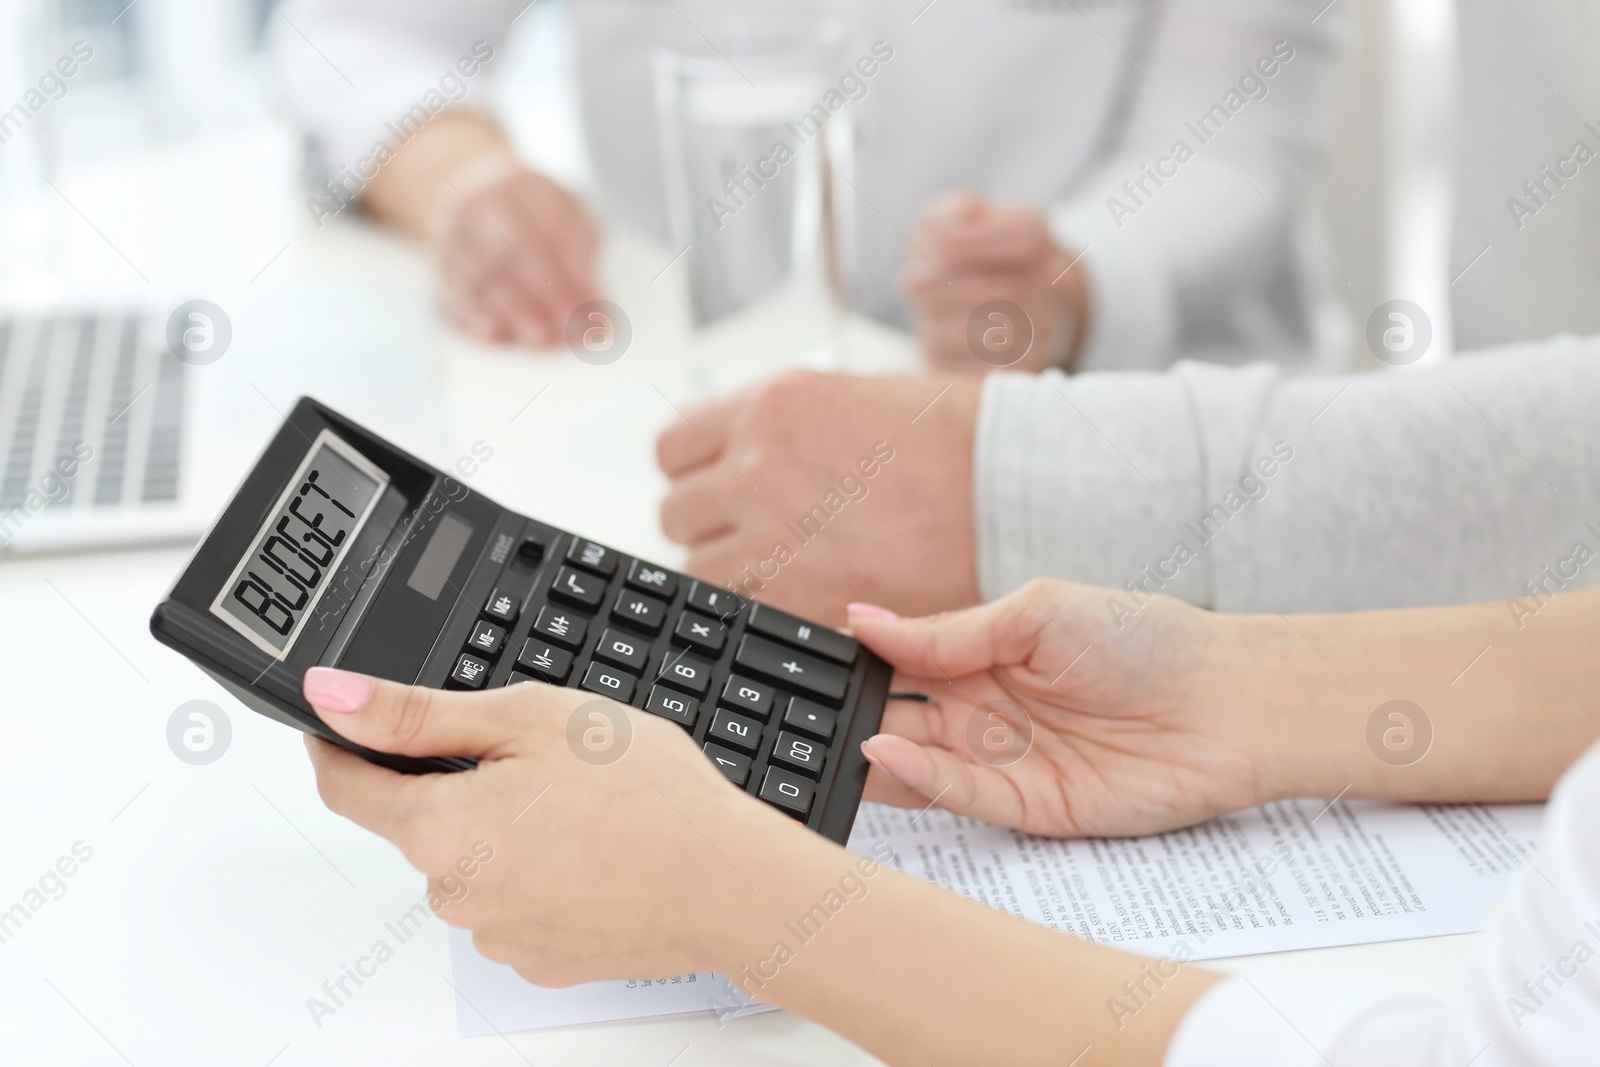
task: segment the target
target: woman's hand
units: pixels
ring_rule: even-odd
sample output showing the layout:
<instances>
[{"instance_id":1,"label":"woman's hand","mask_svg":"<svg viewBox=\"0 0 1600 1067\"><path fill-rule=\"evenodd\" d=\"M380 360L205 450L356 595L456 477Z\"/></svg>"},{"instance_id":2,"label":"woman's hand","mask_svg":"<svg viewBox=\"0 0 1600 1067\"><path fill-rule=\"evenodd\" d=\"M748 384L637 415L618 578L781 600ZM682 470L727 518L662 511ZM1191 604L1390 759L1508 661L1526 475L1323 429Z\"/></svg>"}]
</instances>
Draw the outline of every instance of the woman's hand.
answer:
<instances>
[{"instance_id":1,"label":"woman's hand","mask_svg":"<svg viewBox=\"0 0 1600 1067\"><path fill-rule=\"evenodd\" d=\"M1244 703L1206 680L1244 675L1248 620L1208 613L1167 598L1152 598L1137 615L1116 620L1107 602L1114 592L1038 579L1014 594L980 607L928 618L898 620L874 606L852 605L851 625L858 638L898 669L891 688L926 692L931 703L890 702L880 733L862 744L872 767L866 798L907 807L937 806L990 822L1049 836L1114 836L1144 834L1185 826L1264 801L1264 758L1248 744L1257 733Z\"/></svg>"},{"instance_id":2,"label":"woman's hand","mask_svg":"<svg viewBox=\"0 0 1600 1067\"><path fill-rule=\"evenodd\" d=\"M408 776L378 767L325 741L308 739L321 795L330 808L395 843L429 881L429 902L448 923L470 929L479 952L543 986L611 978L669 976L746 959L749 921L762 921L767 903L750 882L779 883L764 864L773 851L798 862L838 848L729 784L677 725L581 691L533 683L473 694L410 687L316 667L307 673L304 693L327 725L361 746L411 756L478 756L479 766L467 772Z\"/></svg>"}]
</instances>

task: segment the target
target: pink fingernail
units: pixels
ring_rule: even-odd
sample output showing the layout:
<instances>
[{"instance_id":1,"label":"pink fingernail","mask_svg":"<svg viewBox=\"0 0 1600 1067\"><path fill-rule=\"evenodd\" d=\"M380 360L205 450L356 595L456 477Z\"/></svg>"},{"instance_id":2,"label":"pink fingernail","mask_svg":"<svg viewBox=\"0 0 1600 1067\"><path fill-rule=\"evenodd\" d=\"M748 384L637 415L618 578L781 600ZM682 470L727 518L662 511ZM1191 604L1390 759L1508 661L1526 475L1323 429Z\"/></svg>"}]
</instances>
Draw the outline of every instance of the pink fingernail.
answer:
<instances>
[{"instance_id":1,"label":"pink fingernail","mask_svg":"<svg viewBox=\"0 0 1600 1067\"><path fill-rule=\"evenodd\" d=\"M348 714L358 711L368 703L372 692L372 681L363 675L330 668L314 667L307 671L303 684L303 694L316 710Z\"/></svg>"},{"instance_id":2,"label":"pink fingernail","mask_svg":"<svg viewBox=\"0 0 1600 1067\"><path fill-rule=\"evenodd\" d=\"M847 607L847 611L850 616L868 619L876 619L893 622L901 618L898 614L886 608L877 605L866 603L850 603Z\"/></svg>"}]
</instances>

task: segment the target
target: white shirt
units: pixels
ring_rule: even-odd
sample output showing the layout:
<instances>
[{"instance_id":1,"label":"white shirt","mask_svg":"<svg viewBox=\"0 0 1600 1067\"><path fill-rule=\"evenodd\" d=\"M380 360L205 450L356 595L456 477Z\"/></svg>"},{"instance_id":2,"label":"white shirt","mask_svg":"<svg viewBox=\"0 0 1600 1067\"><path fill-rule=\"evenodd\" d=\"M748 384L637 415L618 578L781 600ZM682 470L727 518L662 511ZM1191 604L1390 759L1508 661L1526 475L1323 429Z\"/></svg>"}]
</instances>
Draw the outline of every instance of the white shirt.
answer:
<instances>
[{"instance_id":1,"label":"white shirt","mask_svg":"<svg viewBox=\"0 0 1600 1067\"><path fill-rule=\"evenodd\" d=\"M1311 297L1325 268L1297 231L1326 135L1321 109L1343 8L1283 0L816 0L848 25L852 60L881 41L893 51L849 107L856 123L855 306L893 324L908 321L897 283L916 220L929 198L957 186L1048 210L1058 244L1081 253L1095 304L1081 367L1163 367L1180 355L1225 359L1294 357L1312 347ZM330 171L368 155L391 121L413 105L480 38L498 50L526 0L294 0L275 23L274 53L287 96ZM576 30L580 101L599 201L610 217L664 240L667 233L652 90L651 57L659 47L700 47L726 37L715 6L663 0L569 0ZM457 106L480 106L484 95L475 89Z\"/></svg>"},{"instance_id":2,"label":"white shirt","mask_svg":"<svg viewBox=\"0 0 1600 1067\"><path fill-rule=\"evenodd\" d=\"M1234 977L1217 984L1190 1009L1168 1051L1164 1067L1471 1067L1567 1067L1600 1061L1600 744L1596 744L1566 773L1551 799L1539 849L1520 874L1513 898L1496 917L1469 963L1460 989L1448 1004L1421 998L1386 998L1322 983L1248 982Z\"/></svg>"}]
</instances>

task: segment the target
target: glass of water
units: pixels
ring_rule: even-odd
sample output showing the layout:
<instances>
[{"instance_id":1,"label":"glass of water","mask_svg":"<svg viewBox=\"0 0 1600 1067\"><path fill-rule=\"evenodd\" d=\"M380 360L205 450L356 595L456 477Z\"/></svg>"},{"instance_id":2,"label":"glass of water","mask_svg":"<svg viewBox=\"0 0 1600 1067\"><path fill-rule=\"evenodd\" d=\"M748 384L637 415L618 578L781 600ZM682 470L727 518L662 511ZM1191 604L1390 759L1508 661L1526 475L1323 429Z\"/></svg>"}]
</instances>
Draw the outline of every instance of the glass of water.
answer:
<instances>
[{"instance_id":1,"label":"glass of water","mask_svg":"<svg viewBox=\"0 0 1600 1067\"><path fill-rule=\"evenodd\" d=\"M840 338L850 264L854 129L848 99L829 89L848 67L846 26L822 4L798 2L721 6L684 4L684 13L704 40L704 47L661 51L655 57L655 91L667 203L673 235L687 265L692 340L687 354L693 383L702 394L726 392L785 367L843 368Z\"/></svg>"}]
</instances>

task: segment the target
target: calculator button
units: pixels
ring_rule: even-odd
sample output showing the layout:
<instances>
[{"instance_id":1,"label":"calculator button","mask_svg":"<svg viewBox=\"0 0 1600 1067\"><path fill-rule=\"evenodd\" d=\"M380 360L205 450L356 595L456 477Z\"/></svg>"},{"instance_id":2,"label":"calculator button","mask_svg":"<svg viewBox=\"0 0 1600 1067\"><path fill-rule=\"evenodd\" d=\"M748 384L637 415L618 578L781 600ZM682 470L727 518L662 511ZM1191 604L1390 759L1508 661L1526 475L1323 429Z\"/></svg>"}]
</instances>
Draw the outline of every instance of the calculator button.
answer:
<instances>
[{"instance_id":1,"label":"calculator button","mask_svg":"<svg viewBox=\"0 0 1600 1067\"><path fill-rule=\"evenodd\" d=\"M664 569L637 559L631 563L626 581L629 586L639 589L653 592L670 599L675 592L678 584L678 575Z\"/></svg>"},{"instance_id":2,"label":"calculator button","mask_svg":"<svg viewBox=\"0 0 1600 1067\"><path fill-rule=\"evenodd\" d=\"M682 688L699 696L704 696L709 687L712 665L702 660L684 653L668 652L657 674L661 681L678 688Z\"/></svg>"},{"instance_id":3,"label":"calculator button","mask_svg":"<svg viewBox=\"0 0 1600 1067\"><path fill-rule=\"evenodd\" d=\"M751 760L748 756L716 744L708 743L704 746L704 752L732 783L742 788L746 785L751 767Z\"/></svg>"},{"instance_id":4,"label":"calculator button","mask_svg":"<svg viewBox=\"0 0 1600 1067\"><path fill-rule=\"evenodd\" d=\"M641 628L653 634L658 633L664 624L667 607L666 603L653 597L630 590L625 589L620 592L612 609L612 617L618 620Z\"/></svg>"},{"instance_id":5,"label":"calculator button","mask_svg":"<svg viewBox=\"0 0 1600 1067\"><path fill-rule=\"evenodd\" d=\"M745 604L742 598L724 589L704 581L695 581L691 584L687 599L687 605L726 621L742 610Z\"/></svg>"},{"instance_id":6,"label":"calculator button","mask_svg":"<svg viewBox=\"0 0 1600 1067\"><path fill-rule=\"evenodd\" d=\"M712 724L706 734L707 738L753 753L759 744L761 724L755 720L725 709L719 709L714 716Z\"/></svg>"},{"instance_id":7,"label":"calculator button","mask_svg":"<svg viewBox=\"0 0 1600 1067\"><path fill-rule=\"evenodd\" d=\"M543 680L532 675L519 671L513 671L504 684L507 688L513 686L526 682L538 682Z\"/></svg>"},{"instance_id":8,"label":"calculator button","mask_svg":"<svg viewBox=\"0 0 1600 1067\"><path fill-rule=\"evenodd\" d=\"M721 694L720 702L743 712L757 716L764 721L769 717L773 704L774 692L770 686L737 676L730 676Z\"/></svg>"},{"instance_id":9,"label":"calculator button","mask_svg":"<svg viewBox=\"0 0 1600 1067\"><path fill-rule=\"evenodd\" d=\"M562 601L591 609L597 609L604 595L606 586L605 580L568 567L562 567L557 572L550 590L551 596Z\"/></svg>"},{"instance_id":10,"label":"calculator button","mask_svg":"<svg viewBox=\"0 0 1600 1067\"><path fill-rule=\"evenodd\" d=\"M690 729L695 725L698 713L698 704L695 699L670 689L658 685L652 687L649 697L645 706L646 711L672 720Z\"/></svg>"},{"instance_id":11,"label":"calculator button","mask_svg":"<svg viewBox=\"0 0 1600 1067\"><path fill-rule=\"evenodd\" d=\"M612 629L608 629L603 632L594 652L594 658L608 662L637 673L642 673L648 656L648 644L639 638Z\"/></svg>"},{"instance_id":12,"label":"calculator button","mask_svg":"<svg viewBox=\"0 0 1600 1067\"><path fill-rule=\"evenodd\" d=\"M504 640L505 632L502 628L486 621L480 619L475 625L472 634L467 643L472 650L491 656L498 654Z\"/></svg>"},{"instance_id":13,"label":"calculator button","mask_svg":"<svg viewBox=\"0 0 1600 1067\"><path fill-rule=\"evenodd\" d=\"M794 772L775 766L767 770L759 795L763 799L802 820L808 815L814 794L815 786L810 780Z\"/></svg>"},{"instance_id":14,"label":"calculator button","mask_svg":"<svg viewBox=\"0 0 1600 1067\"><path fill-rule=\"evenodd\" d=\"M586 620L556 605L545 605L540 611L533 628L533 632L570 649L576 649L581 645L586 631Z\"/></svg>"},{"instance_id":15,"label":"calculator button","mask_svg":"<svg viewBox=\"0 0 1600 1067\"><path fill-rule=\"evenodd\" d=\"M836 712L803 698L795 697L790 700L782 719L782 724L785 728L803 733L827 742L832 739L836 723Z\"/></svg>"},{"instance_id":16,"label":"calculator button","mask_svg":"<svg viewBox=\"0 0 1600 1067\"><path fill-rule=\"evenodd\" d=\"M631 701L637 680L634 676L598 663L593 663L589 667L579 687L625 703Z\"/></svg>"},{"instance_id":17,"label":"calculator button","mask_svg":"<svg viewBox=\"0 0 1600 1067\"><path fill-rule=\"evenodd\" d=\"M516 597L509 591L497 588L492 591L484 609L483 614L501 623L509 625L516 619L518 612L518 602Z\"/></svg>"},{"instance_id":18,"label":"calculator button","mask_svg":"<svg viewBox=\"0 0 1600 1067\"><path fill-rule=\"evenodd\" d=\"M553 684L564 684L573 666L573 655L537 638L529 638L524 644L517 660L517 666Z\"/></svg>"},{"instance_id":19,"label":"calculator button","mask_svg":"<svg viewBox=\"0 0 1600 1067\"><path fill-rule=\"evenodd\" d=\"M680 643L689 645L713 654L721 651L726 639L726 627L719 620L691 611L685 611L680 615L674 630L674 639Z\"/></svg>"},{"instance_id":20,"label":"calculator button","mask_svg":"<svg viewBox=\"0 0 1600 1067\"><path fill-rule=\"evenodd\" d=\"M771 763L782 765L814 779L819 777L825 760L825 747L817 741L787 732L779 734L771 756Z\"/></svg>"},{"instance_id":21,"label":"calculator button","mask_svg":"<svg viewBox=\"0 0 1600 1067\"><path fill-rule=\"evenodd\" d=\"M574 538L567 551L566 558L569 562L608 576L614 574L617 566L617 557L614 551L591 541Z\"/></svg>"},{"instance_id":22,"label":"calculator button","mask_svg":"<svg viewBox=\"0 0 1600 1067\"><path fill-rule=\"evenodd\" d=\"M484 660L469 654L462 654L450 676L453 681L461 685L474 689L482 687L490 671L490 664Z\"/></svg>"},{"instance_id":23,"label":"calculator button","mask_svg":"<svg viewBox=\"0 0 1600 1067\"><path fill-rule=\"evenodd\" d=\"M753 604L746 628L848 666L854 662L859 650L859 644L855 639L830 628L822 626L762 604Z\"/></svg>"},{"instance_id":24,"label":"calculator button","mask_svg":"<svg viewBox=\"0 0 1600 1067\"><path fill-rule=\"evenodd\" d=\"M849 672L845 669L757 636L745 636L741 641L734 662L741 667L763 676L777 680L788 687L804 690L837 705L843 698L849 682Z\"/></svg>"}]
</instances>

